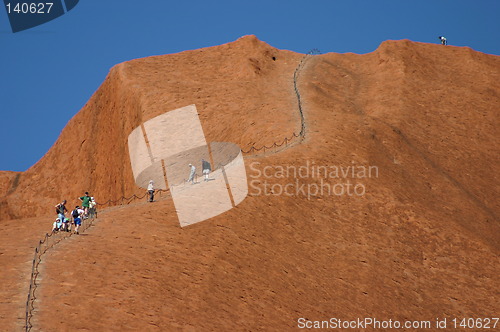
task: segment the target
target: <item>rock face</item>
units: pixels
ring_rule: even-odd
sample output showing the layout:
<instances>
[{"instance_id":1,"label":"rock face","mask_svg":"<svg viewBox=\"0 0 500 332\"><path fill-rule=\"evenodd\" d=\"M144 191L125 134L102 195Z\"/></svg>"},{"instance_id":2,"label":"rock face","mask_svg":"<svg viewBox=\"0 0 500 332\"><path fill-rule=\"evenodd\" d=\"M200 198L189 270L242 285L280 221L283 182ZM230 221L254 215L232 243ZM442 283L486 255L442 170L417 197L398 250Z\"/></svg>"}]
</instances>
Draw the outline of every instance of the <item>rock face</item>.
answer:
<instances>
[{"instance_id":1,"label":"rock face","mask_svg":"<svg viewBox=\"0 0 500 332\"><path fill-rule=\"evenodd\" d=\"M304 141L280 152L245 157L251 193L237 208L198 224L180 229L171 200L106 210L86 237L72 238L47 254L36 322L41 330L68 329L200 330L287 330L297 327L299 319L320 320L374 317L380 320L431 320L438 318L495 317L500 309L494 295L498 287L499 224L498 110L500 91L500 58L463 48L402 41L385 41L375 52L364 55L332 53L311 57L300 72L298 83L304 110L306 133ZM142 192L134 185L126 143L131 130L150 118L185 105L196 104L208 141L234 142L244 148L271 144L299 131L301 126L292 76L303 55L273 48L250 35L227 45L131 61L115 66L101 87L64 130L53 148L34 166L22 174L1 174L2 218L25 217L32 206L41 214L63 197L73 200L87 189L101 201ZM77 259L58 259L60 252L81 252ZM67 316L54 317L53 312L67 312Z\"/></svg>"},{"instance_id":2,"label":"rock face","mask_svg":"<svg viewBox=\"0 0 500 332\"><path fill-rule=\"evenodd\" d=\"M233 142L244 148L280 140L294 131L298 118L292 82L289 78L303 55L287 51L278 50L260 41L253 36L246 36L235 42L224 45L165 56L158 56L130 61L114 66L104 82L78 114L71 119L54 145L42 159L25 172L21 173L14 185L7 181L0 181L1 207L0 220L19 218L52 213L53 206L65 198L71 207L80 203L78 198L87 190L100 202L144 193L135 186L128 155L127 138L132 130L145 121L167 111L193 104L197 107L207 140L215 140Z\"/></svg>"}]
</instances>

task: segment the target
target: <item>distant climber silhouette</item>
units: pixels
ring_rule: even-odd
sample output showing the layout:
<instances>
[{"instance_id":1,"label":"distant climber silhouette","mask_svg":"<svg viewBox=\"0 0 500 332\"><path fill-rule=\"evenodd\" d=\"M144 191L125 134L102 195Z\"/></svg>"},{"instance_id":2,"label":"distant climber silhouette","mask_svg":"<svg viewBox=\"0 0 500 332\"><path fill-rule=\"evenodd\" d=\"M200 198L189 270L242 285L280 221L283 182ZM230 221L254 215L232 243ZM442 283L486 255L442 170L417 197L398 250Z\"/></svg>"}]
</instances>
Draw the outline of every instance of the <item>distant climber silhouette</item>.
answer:
<instances>
[{"instance_id":1,"label":"distant climber silhouette","mask_svg":"<svg viewBox=\"0 0 500 332\"><path fill-rule=\"evenodd\" d=\"M155 192L154 188L154 184L153 180L150 180L148 186L147 190L149 195L148 202L153 202L154 200L154 192Z\"/></svg>"},{"instance_id":2,"label":"distant climber silhouette","mask_svg":"<svg viewBox=\"0 0 500 332\"><path fill-rule=\"evenodd\" d=\"M195 183L194 180L196 169L197 168L193 165L191 164L187 165L190 167L190 174L188 180L189 183L190 181L192 185L193 184Z\"/></svg>"},{"instance_id":3,"label":"distant climber silhouette","mask_svg":"<svg viewBox=\"0 0 500 332\"><path fill-rule=\"evenodd\" d=\"M203 173L205 177L204 181L209 181L209 174L211 171L211 166L209 162L203 159L201 160L202 164L202 173Z\"/></svg>"},{"instance_id":4,"label":"distant climber silhouette","mask_svg":"<svg viewBox=\"0 0 500 332\"><path fill-rule=\"evenodd\" d=\"M447 45L447 40L444 36L440 36L438 37L441 42L442 45Z\"/></svg>"}]
</instances>

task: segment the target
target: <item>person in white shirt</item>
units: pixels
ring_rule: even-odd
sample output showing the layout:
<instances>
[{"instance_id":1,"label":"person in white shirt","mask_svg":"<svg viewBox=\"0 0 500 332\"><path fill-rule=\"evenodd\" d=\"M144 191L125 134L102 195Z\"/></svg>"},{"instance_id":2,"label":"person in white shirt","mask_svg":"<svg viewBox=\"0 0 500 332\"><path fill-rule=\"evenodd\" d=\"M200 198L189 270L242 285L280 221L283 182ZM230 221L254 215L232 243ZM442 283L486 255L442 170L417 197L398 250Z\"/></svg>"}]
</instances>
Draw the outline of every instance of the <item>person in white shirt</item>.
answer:
<instances>
[{"instance_id":1,"label":"person in white shirt","mask_svg":"<svg viewBox=\"0 0 500 332\"><path fill-rule=\"evenodd\" d=\"M85 211L78 206L76 206L74 210L72 212L73 222L75 225L75 233L78 234L79 234L79 229L81 225L82 221L82 217Z\"/></svg>"},{"instance_id":2,"label":"person in white shirt","mask_svg":"<svg viewBox=\"0 0 500 332\"><path fill-rule=\"evenodd\" d=\"M52 231L52 232L56 232L59 231L62 225L62 223L60 219L61 218L57 218L53 224Z\"/></svg>"},{"instance_id":3,"label":"person in white shirt","mask_svg":"<svg viewBox=\"0 0 500 332\"><path fill-rule=\"evenodd\" d=\"M91 197L91 199L89 203L89 213L91 218L96 218L97 216L96 205L98 204L95 201L94 197Z\"/></svg>"},{"instance_id":4,"label":"person in white shirt","mask_svg":"<svg viewBox=\"0 0 500 332\"><path fill-rule=\"evenodd\" d=\"M194 178L196 171L196 167L194 165L190 164L188 165L190 168L190 174L188 180L189 183L190 181L193 185L195 182L194 183Z\"/></svg>"},{"instance_id":5,"label":"person in white shirt","mask_svg":"<svg viewBox=\"0 0 500 332\"><path fill-rule=\"evenodd\" d=\"M154 187L153 180L150 180L148 186L148 191L149 197L148 202L153 202L154 200Z\"/></svg>"}]
</instances>

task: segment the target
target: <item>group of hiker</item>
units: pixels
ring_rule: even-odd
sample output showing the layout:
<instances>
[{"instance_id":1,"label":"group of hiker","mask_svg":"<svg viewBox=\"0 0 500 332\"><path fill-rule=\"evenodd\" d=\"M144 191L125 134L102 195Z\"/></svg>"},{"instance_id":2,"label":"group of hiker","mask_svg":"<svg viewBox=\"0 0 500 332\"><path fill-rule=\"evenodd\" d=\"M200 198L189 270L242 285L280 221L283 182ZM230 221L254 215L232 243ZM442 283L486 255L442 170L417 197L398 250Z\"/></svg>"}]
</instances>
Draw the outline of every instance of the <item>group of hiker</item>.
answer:
<instances>
[{"instance_id":1,"label":"group of hiker","mask_svg":"<svg viewBox=\"0 0 500 332\"><path fill-rule=\"evenodd\" d=\"M81 206L77 205L69 214L69 218L65 216L69 212L66 206L67 201L65 200L55 206L57 217L53 224L52 231L55 232L61 231L70 232L73 224L75 226L74 231L75 234L79 234L79 230L83 219L96 216L96 204L94 197L91 197L87 191L84 196L78 198L81 202Z\"/></svg>"},{"instance_id":2,"label":"group of hiker","mask_svg":"<svg viewBox=\"0 0 500 332\"><path fill-rule=\"evenodd\" d=\"M211 171L211 166L209 162L203 159L201 159L202 167L202 174L205 176L204 181L209 181L209 175ZM192 164L187 165L190 169L190 173L187 182L191 182L191 184L194 184L195 182L196 167Z\"/></svg>"},{"instance_id":3,"label":"group of hiker","mask_svg":"<svg viewBox=\"0 0 500 332\"><path fill-rule=\"evenodd\" d=\"M209 178L209 175L212 170L210 162L207 161L203 159L201 159L202 171L203 176L204 174L204 181L207 181L214 180ZM190 182L191 184L195 184L196 168L191 162L188 166L190 170L190 171L187 182ZM153 202L154 200L154 192L155 192L153 180L150 180L148 186L147 190L148 192L148 202Z\"/></svg>"},{"instance_id":4,"label":"group of hiker","mask_svg":"<svg viewBox=\"0 0 500 332\"><path fill-rule=\"evenodd\" d=\"M66 207L67 201L65 200L55 206L57 218L53 224L52 232L64 231L70 232L73 224L75 226L74 233L79 234L79 230L83 219L96 216L96 203L93 196L92 198L87 191L86 194L78 199L82 201L81 206L77 205L71 212L67 218L66 215L69 211ZM202 173L204 176L204 181L210 181L209 175L211 171L211 165L207 160L201 159ZM149 203L154 201L154 192L155 192L153 180L150 180L147 189L149 194L148 199ZM195 184L196 167L192 164L189 164L190 173L187 182L191 182L191 184Z\"/></svg>"}]
</instances>

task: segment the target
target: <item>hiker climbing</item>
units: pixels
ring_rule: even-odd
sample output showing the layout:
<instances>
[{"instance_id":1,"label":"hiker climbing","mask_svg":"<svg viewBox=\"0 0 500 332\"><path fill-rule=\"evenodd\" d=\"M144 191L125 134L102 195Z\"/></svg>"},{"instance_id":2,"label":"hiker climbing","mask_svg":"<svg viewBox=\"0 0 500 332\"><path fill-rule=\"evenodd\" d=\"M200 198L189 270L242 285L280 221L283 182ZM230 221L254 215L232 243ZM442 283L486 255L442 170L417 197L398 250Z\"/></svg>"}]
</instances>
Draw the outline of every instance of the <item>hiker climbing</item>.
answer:
<instances>
[{"instance_id":1,"label":"hiker climbing","mask_svg":"<svg viewBox=\"0 0 500 332\"><path fill-rule=\"evenodd\" d=\"M65 212L67 212L68 211L65 206L65 205L67 201L65 200L62 201L62 202L55 206L56 210L56 213L61 222L65 219Z\"/></svg>"},{"instance_id":2,"label":"hiker climbing","mask_svg":"<svg viewBox=\"0 0 500 332\"><path fill-rule=\"evenodd\" d=\"M84 215L83 217L84 219L88 218L89 209L90 205L91 197L90 197L88 192L85 192L85 196L83 196L79 198L82 202L82 207L84 211Z\"/></svg>"},{"instance_id":3,"label":"hiker climbing","mask_svg":"<svg viewBox=\"0 0 500 332\"><path fill-rule=\"evenodd\" d=\"M196 169L197 168L193 165L191 164L187 165L190 167L190 174L187 182L191 182L191 184L194 184L195 183L194 180Z\"/></svg>"},{"instance_id":4,"label":"hiker climbing","mask_svg":"<svg viewBox=\"0 0 500 332\"><path fill-rule=\"evenodd\" d=\"M70 219L68 218L64 218L62 221L62 226L61 224L60 230L63 231L69 232L70 230Z\"/></svg>"},{"instance_id":5,"label":"hiker climbing","mask_svg":"<svg viewBox=\"0 0 500 332\"><path fill-rule=\"evenodd\" d=\"M97 218L97 213L96 206L97 204L94 198L95 197L91 197L91 199L89 203L89 214L91 218Z\"/></svg>"},{"instance_id":6,"label":"hiker climbing","mask_svg":"<svg viewBox=\"0 0 500 332\"><path fill-rule=\"evenodd\" d=\"M74 210L72 212L73 222L75 226L75 233L78 234L79 234L79 229L81 225L82 221L81 220L83 213L84 215L84 210L80 209L79 205L78 207L77 205Z\"/></svg>"},{"instance_id":7,"label":"hiker climbing","mask_svg":"<svg viewBox=\"0 0 500 332\"><path fill-rule=\"evenodd\" d=\"M154 191L155 193L154 187L153 180L150 180L148 186L148 191L149 197L148 202L153 202L154 200Z\"/></svg>"},{"instance_id":8,"label":"hiker climbing","mask_svg":"<svg viewBox=\"0 0 500 332\"><path fill-rule=\"evenodd\" d=\"M209 181L209 174L211 171L211 166L209 162L203 159L202 160L202 173L203 173L205 177L204 181Z\"/></svg>"},{"instance_id":9,"label":"hiker climbing","mask_svg":"<svg viewBox=\"0 0 500 332\"><path fill-rule=\"evenodd\" d=\"M447 40L444 36L440 36L438 37L441 42L442 45L447 45Z\"/></svg>"},{"instance_id":10,"label":"hiker climbing","mask_svg":"<svg viewBox=\"0 0 500 332\"><path fill-rule=\"evenodd\" d=\"M52 231L53 232L57 232L61 229L62 225L61 219L60 218L56 218L56 219L53 224Z\"/></svg>"}]
</instances>

